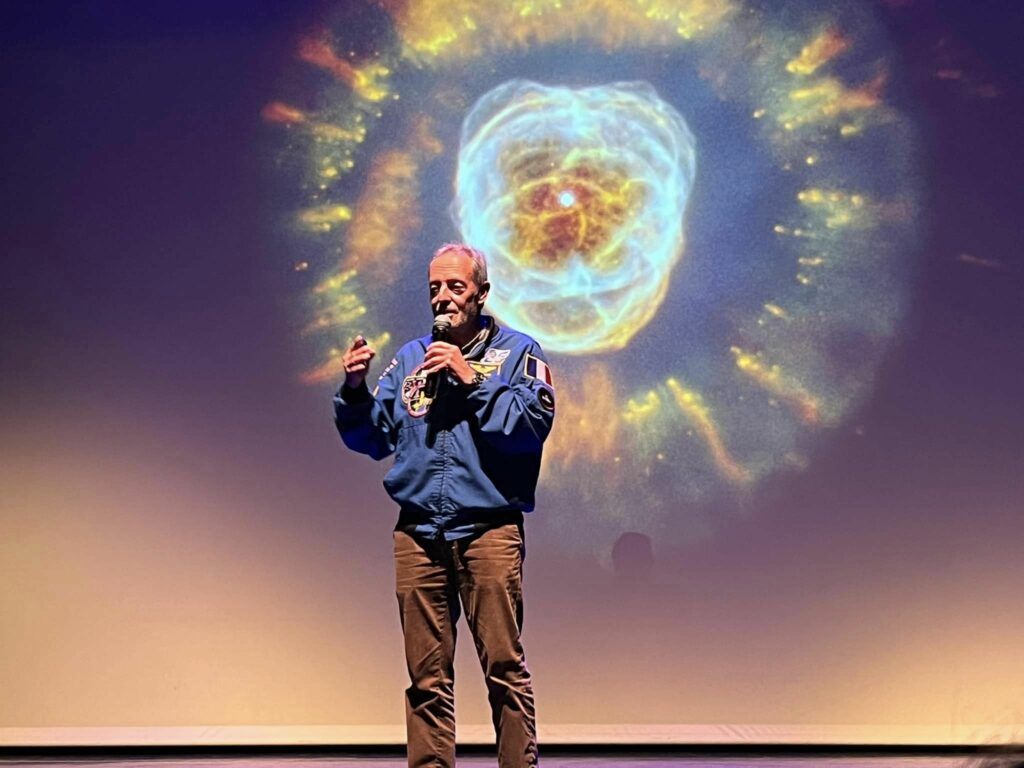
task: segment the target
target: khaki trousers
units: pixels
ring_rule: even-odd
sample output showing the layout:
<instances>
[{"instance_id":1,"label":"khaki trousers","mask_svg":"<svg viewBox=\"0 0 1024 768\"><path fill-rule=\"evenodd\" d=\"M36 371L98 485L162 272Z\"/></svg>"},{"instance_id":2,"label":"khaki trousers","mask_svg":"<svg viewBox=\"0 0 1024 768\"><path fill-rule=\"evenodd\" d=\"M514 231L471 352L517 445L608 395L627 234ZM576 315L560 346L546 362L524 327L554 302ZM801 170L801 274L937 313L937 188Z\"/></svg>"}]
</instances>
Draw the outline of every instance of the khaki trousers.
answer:
<instances>
[{"instance_id":1,"label":"khaki trousers","mask_svg":"<svg viewBox=\"0 0 1024 768\"><path fill-rule=\"evenodd\" d=\"M455 765L454 660L457 622L462 608L474 640L487 685L501 768L516 768L537 765L534 697L520 637L523 622L522 565L525 552L521 526L513 524L493 528L480 534L452 541L419 538L401 531L394 532L397 597L404 636L406 660L411 683L405 695L409 767L432 766L447 768Z\"/></svg>"}]
</instances>

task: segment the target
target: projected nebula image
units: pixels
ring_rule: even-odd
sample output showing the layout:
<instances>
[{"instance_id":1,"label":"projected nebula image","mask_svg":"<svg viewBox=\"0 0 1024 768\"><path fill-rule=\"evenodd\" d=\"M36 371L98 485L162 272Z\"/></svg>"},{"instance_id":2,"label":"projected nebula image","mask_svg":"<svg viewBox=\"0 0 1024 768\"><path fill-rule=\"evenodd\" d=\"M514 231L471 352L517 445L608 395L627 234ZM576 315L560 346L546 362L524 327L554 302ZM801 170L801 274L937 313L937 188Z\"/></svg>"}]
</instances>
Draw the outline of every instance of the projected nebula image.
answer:
<instances>
[{"instance_id":1,"label":"projected nebula image","mask_svg":"<svg viewBox=\"0 0 1024 768\"><path fill-rule=\"evenodd\" d=\"M850 429L853 410L869 395L880 363L899 331L911 278L917 177L913 129L894 96L900 75L871 9L797 3L758 6L708 0L511 2L409 0L366 4L364 29L349 4L298 45L295 78L263 113L279 129L284 182L294 192L295 208L288 213L299 276L309 283L304 343L314 361L303 376L311 384L339 380L341 351L357 332L367 336L385 358L428 323L424 273L428 254L444 240L463 239L487 253L493 266L490 313L539 340L551 356L561 410L546 451L542 493L550 506L587 511L585 532L564 513L549 521L575 532L565 545L604 551L622 530L681 534L709 508L744 504L767 476L802 469L836 429Z\"/></svg>"},{"instance_id":2,"label":"projected nebula image","mask_svg":"<svg viewBox=\"0 0 1024 768\"><path fill-rule=\"evenodd\" d=\"M456 184L457 220L463 238L489 254L494 292L489 307L499 317L536 338L548 351L580 354L622 348L655 314L665 294L671 269L681 255L683 215L694 172L693 138L681 117L645 84L618 84L577 90L545 87L526 81L511 81L484 95L467 116L463 129Z\"/></svg>"}]
</instances>

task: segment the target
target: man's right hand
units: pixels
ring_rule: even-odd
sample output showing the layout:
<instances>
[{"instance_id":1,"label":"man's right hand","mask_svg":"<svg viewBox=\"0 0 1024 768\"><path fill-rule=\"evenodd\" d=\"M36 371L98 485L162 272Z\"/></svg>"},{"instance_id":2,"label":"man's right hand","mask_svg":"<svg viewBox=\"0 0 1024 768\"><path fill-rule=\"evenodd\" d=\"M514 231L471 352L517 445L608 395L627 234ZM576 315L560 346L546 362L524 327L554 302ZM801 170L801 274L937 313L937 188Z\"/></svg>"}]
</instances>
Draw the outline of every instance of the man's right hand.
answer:
<instances>
[{"instance_id":1,"label":"man's right hand","mask_svg":"<svg viewBox=\"0 0 1024 768\"><path fill-rule=\"evenodd\" d=\"M370 362L376 355L375 351L362 335L356 337L350 348L343 354L342 361L346 376L345 381L345 386L350 389L359 388L364 382L368 372Z\"/></svg>"}]
</instances>

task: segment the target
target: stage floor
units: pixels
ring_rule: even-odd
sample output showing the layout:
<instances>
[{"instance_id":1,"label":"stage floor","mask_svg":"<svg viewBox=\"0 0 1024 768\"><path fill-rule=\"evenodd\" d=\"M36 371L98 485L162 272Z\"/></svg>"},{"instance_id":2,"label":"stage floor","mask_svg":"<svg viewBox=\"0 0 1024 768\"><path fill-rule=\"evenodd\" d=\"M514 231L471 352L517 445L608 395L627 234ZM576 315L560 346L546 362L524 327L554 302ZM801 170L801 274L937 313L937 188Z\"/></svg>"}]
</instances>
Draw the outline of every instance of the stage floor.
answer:
<instances>
[{"instance_id":1,"label":"stage floor","mask_svg":"<svg viewBox=\"0 0 1024 768\"><path fill-rule=\"evenodd\" d=\"M543 757L540 764L545 768L828 768L1017 768L1024 765L1024 753L1013 756L998 755L916 756L841 756L823 755L784 757L749 755L728 757L656 754L591 754ZM151 768L406 768L405 757L360 755L301 757L277 755L240 757L153 757L149 758L41 757L0 758L0 768ZM458 766L465 768L491 768L497 764L494 757L470 755L458 758Z\"/></svg>"}]
</instances>

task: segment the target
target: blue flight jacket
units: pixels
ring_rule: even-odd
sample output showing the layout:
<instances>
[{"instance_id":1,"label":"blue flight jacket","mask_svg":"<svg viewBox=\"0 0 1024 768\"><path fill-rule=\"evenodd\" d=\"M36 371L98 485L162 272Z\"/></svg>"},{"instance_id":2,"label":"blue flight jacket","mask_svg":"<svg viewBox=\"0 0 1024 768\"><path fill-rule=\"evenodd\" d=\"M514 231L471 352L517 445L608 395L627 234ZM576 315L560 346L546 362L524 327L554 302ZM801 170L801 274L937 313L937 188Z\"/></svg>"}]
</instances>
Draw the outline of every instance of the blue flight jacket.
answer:
<instances>
[{"instance_id":1,"label":"blue flight jacket","mask_svg":"<svg viewBox=\"0 0 1024 768\"><path fill-rule=\"evenodd\" d=\"M500 524L522 521L522 513L533 511L543 443L552 427L555 405L551 374L539 344L524 334L500 327L488 317L488 334L464 355L470 366L486 378L476 387L467 388L448 376L443 377L432 400L427 392L425 375L420 372L430 335L406 343L383 371L372 395L365 385L355 390L344 387L334 396L335 422L346 447L379 460L394 453L395 462L384 478L384 488L400 506L399 529L424 536L457 539Z\"/></svg>"}]
</instances>

